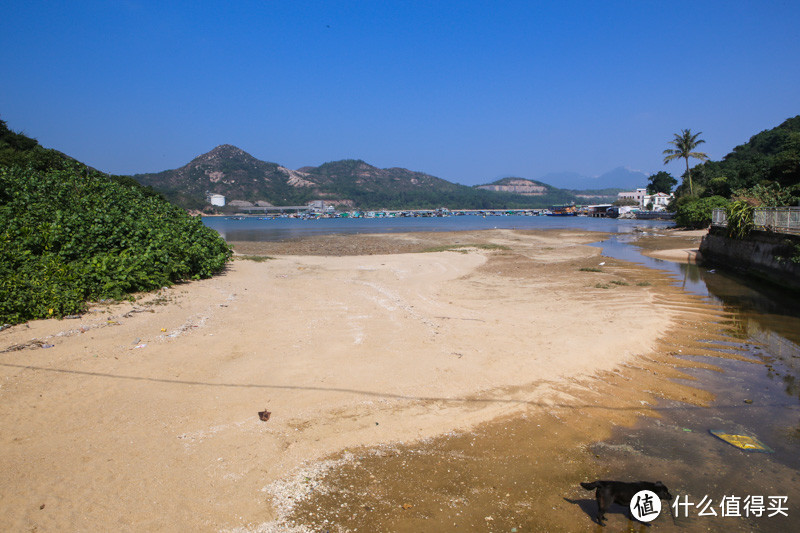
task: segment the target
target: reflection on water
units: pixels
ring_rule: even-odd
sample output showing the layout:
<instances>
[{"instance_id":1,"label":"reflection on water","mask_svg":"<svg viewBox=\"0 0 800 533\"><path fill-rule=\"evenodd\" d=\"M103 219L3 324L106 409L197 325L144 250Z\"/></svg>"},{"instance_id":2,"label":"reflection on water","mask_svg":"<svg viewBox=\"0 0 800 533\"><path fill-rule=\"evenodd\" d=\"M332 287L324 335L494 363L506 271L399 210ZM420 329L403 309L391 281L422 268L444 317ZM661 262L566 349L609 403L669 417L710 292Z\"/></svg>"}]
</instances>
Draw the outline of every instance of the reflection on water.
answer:
<instances>
[{"instance_id":1,"label":"reflection on water","mask_svg":"<svg viewBox=\"0 0 800 533\"><path fill-rule=\"evenodd\" d=\"M699 408L677 401L660 401L661 420L643 420L636 428L618 430L613 441L636 450L637 454L607 457L619 475L650 476L656 468L660 476L675 484L677 493L699 498L707 494L718 502L725 494L752 495L779 494L788 496L792 513L786 520L749 519L693 519L678 521L680 527L734 530L787 531L787 521L796 524L800 494L797 473L800 469L800 301L780 289L724 272L695 265L674 263L642 256L628 235L617 235L597 245L603 247L603 255L637 263L667 272L685 290L717 303L730 315L725 324L731 340L724 344L764 363L758 364L705 356L684 356L722 368L723 372L697 369L687 372L699 381L688 383L713 392L716 398L710 407ZM771 454L750 454L714 440L708 432L712 428L759 437L775 451Z\"/></svg>"},{"instance_id":2,"label":"reflection on water","mask_svg":"<svg viewBox=\"0 0 800 533\"><path fill-rule=\"evenodd\" d=\"M614 235L605 241L593 245L603 247L603 255L643 265L647 267L668 272L685 291L703 296L720 305L731 314L729 333L739 341L762 346L755 355L774 358L779 361L788 373L790 380L797 380L800 376L800 302L793 296L773 286L742 278L732 274L697 265L671 262L644 256L632 243L637 236L630 234Z\"/></svg>"}]
</instances>

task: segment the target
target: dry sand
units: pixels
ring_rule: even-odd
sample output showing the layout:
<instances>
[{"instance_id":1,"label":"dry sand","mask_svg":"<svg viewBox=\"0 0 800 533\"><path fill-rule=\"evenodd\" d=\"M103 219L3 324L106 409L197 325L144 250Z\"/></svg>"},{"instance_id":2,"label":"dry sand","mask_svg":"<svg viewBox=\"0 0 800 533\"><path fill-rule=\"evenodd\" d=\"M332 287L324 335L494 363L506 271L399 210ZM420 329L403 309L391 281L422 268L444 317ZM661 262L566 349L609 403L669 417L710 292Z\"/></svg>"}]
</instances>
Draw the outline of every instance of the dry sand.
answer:
<instances>
[{"instance_id":1,"label":"dry sand","mask_svg":"<svg viewBox=\"0 0 800 533\"><path fill-rule=\"evenodd\" d=\"M668 335L692 313L702 313L643 268L599 257L600 249L583 245L603 236L572 231L531 232L496 230L487 232L336 237L330 255L282 255L266 261L236 260L224 275L159 291L130 303L98 305L80 319L36 321L0 332L0 529L7 531L151 531L284 530L296 503L273 499L274 487L295 482L294 491L310 493L313 476L334 463L314 462L328 457L345 464L353 448L386 466L379 445L394 447L474 430L487 421L549 416L576 400L570 389L600 390L589 383L601 377L605 387L622 368L658 351ZM609 429L590 418L580 438L602 437ZM551 452L555 458L565 447L549 438ZM633 387L619 383L631 399L644 385ZM247 253L276 253L274 244ZM393 521L388 530L416 530ZM257 412L270 410L269 422L260 421ZM310 253L307 242L294 244L296 250ZM627 409L624 417L636 416L643 409Z\"/></svg>"}]
</instances>

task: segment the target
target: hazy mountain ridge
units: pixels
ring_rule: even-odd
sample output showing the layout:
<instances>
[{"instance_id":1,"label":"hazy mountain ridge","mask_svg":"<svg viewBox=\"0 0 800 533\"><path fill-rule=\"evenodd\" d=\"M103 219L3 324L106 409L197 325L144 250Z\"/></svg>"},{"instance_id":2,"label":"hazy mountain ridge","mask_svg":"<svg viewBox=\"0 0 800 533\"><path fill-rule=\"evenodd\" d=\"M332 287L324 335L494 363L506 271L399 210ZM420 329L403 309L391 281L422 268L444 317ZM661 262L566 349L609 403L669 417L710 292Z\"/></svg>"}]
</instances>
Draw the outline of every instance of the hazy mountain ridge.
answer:
<instances>
[{"instance_id":1,"label":"hazy mountain ridge","mask_svg":"<svg viewBox=\"0 0 800 533\"><path fill-rule=\"evenodd\" d=\"M569 193L574 196L577 203L610 203L617 199L617 193L627 189L619 188L593 189L581 190L570 189L570 190L559 189L548 184L540 181L516 177L507 177L488 184L474 186L479 189L520 194L527 196L539 196L557 191Z\"/></svg>"},{"instance_id":2,"label":"hazy mountain ridge","mask_svg":"<svg viewBox=\"0 0 800 533\"><path fill-rule=\"evenodd\" d=\"M566 190L581 190L579 191L610 189L620 189L629 190L647 187L649 174L623 167L618 167L596 177L590 177L572 172L550 173L540 178L540 180Z\"/></svg>"}]
</instances>

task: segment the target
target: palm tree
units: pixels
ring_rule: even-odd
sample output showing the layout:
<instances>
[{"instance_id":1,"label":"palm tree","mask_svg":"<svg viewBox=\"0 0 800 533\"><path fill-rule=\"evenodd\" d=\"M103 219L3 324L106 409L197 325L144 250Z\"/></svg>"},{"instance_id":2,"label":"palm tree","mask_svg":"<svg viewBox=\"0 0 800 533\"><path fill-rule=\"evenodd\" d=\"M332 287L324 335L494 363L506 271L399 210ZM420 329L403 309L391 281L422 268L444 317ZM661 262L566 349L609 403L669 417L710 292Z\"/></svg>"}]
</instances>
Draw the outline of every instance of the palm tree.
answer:
<instances>
[{"instance_id":1,"label":"palm tree","mask_svg":"<svg viewBox=\"0 0 800 533\"><path fill-rule=\"evenodd\" d=\"M709 159L707 154L700 152L693 152L694 148L706 141L696 138L703 133L699 132L693 135L689 129L683 129L680 134L674 134L674 139L668 143L674 145L675 149L667 149L663 151L665 165L673 159L684 158L686 162L686 175L689 181L690 195L693 195L693 190L691 176L689 168L689 158L695 158L704 161Z\"/></svg>"}]
</instances>

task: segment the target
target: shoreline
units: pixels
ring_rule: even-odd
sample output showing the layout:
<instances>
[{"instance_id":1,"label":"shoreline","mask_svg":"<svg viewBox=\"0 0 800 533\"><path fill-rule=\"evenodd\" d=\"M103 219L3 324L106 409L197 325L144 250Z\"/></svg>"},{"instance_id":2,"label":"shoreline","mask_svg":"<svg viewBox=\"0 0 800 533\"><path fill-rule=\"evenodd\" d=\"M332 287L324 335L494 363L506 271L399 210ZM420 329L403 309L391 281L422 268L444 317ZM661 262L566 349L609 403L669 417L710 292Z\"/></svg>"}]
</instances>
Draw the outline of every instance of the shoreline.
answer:
<instances>
[{"instance_id":1,"label":"shoreline","mask_svg":"<svg viewBox=\"0 0 800 533\"><path fill-rule=\"evenodd\" d=\"M160 530L178 523L201 530L252 527L284 519L265 504L263 489L306 464L350 450L435 439L448 432L467 432L510 416L549 416L574 400L567 390L598 374L613 374L654 352L683 312L660 275L620 261L599 258L600 249L584 245L598 240L597 233L563 230L535 231L492 230L471 232L350 236L279 244L306 253L326 241L340 252L339 256L284 255L264 262L237 260L225 275L164 290L131 303L96 307L79 321L40 321L12 328L0 334L0 351L35 339L55 347L2 352L4 487L15 487L15 494L3 494L3 527L104 528L125 523L134 528ZM265 408L273 413L268 422L260 422L255 414ZM95 512L85 513L85 498L96 502ZM162 502L155 517L149 498ZM112 502L122 502L124 509L114 513ZM149 487L147 500L138 487Z\"/></svg>"},{"instance_id":2,"label":"shoreline","mask_svg":"<svg viewBox=\"0 0 800 533\"><path fill-rule=\"evenodd\" d=\"M698 230L666 229L658 236L646 236L639 239L636 244L640 249L642 254L649 257L678 263L695 264L702 261L702 256L699 251L699 246L702 239L708 233L708 229Z\"/></svg>"}]
</instances>

